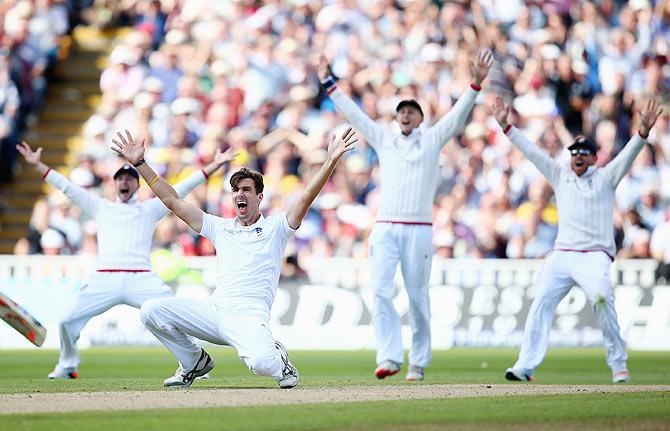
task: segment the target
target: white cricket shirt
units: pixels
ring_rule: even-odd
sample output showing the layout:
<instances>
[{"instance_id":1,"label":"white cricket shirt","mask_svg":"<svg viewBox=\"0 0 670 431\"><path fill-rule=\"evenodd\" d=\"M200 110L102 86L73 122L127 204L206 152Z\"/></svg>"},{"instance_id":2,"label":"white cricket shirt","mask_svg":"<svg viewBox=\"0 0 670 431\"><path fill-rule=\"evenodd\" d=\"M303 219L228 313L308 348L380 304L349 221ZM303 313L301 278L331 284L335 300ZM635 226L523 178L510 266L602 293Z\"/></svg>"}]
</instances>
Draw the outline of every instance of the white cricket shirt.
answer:
<instances>
[{"instance_id":1,"label":"white cricket shirt","mask_svg":"<svg viewBox=\"0 0 670 431\"><path fill-rule=\"evenodd\" d=\"M216 250L218 271L216 287L211 297L215 304L224 304L232 299L249 298L257 298L266 302L271 307L277 290L283 254L288 241L295 232L289 225L285 213L280 213L266 218L261 215L258 221L250 226L242 226L235 217L227 219L209 214L204 215L200 234L212 241Z\"/></svg>"},{"instance_id":2,"label":"white cricket shirt","mask_svg":"<svg viewBox=\"0 0 670 431\"><path fill-rule=\"evenodd\" d=\"M402 135L398 124L394 122L392 127L386 127L373 121L359 108L357 104L339 89L335 88L331 90L330 96L341 113L365 138L378 155L381 173L379 207L376 221L384 221L408 223L431 223L433 204L439 178L439 155L443 146L461 130L474 105L478 91L468 87L449 112L432 127L414 129L409 136Z\"/></svg>"},{"instance_id":3,"label":"white cricket shirt","mask_svg":"<svg viewBox=\"0 0 670 431\"><path fill-rule=\"evenodd\" d=\"M616 157L602 168L590 167L582 176L577 176L569 166L562 166L525 137L516 127L512 127L507 133L511 141L540 171L547 179L553 188L555 193L558 212L558 232L554 246L555 250L566 250L589 251L601 250L613 257L616 252L614 237L613 213L615 202L615 189L643 147L645 141L637 132Z\"/></svg>"},{"instance_id":4,"label":"white cricket shirt","mask_svg":"<svg viewBox=\"0 0 670 431\"><path fill-rule=\"evenodd\" d=\"M97 232L98 252L96 266L96 270L151 270L150 254L154 230L157 222L170 211L158 198L152 198L140 203L135 194L128 203L114 202L103 198L74 184L61 174L51 169L47 174L45 180L63 192L73 204L77 205L90 217L96 220ZM185 196L194 188L205 181L205 177L202 171L197 171L173 187L181 197Z\"/></svg>"}]
</instances>

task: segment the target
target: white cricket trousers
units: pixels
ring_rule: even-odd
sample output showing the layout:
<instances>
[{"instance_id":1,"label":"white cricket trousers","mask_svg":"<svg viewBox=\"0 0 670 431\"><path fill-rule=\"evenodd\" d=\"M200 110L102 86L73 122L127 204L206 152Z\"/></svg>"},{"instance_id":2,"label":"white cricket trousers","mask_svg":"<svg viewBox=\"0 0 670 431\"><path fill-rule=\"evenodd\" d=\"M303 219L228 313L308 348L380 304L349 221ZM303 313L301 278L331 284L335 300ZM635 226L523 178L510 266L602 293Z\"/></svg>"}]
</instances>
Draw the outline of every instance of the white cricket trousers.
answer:
<instances>
[{"instance_id":1,"label":"white cricket trousers","mask_svg":"<svg viewBox=\"0 0 670 431\"><path fill-rule=\"evenodd\" d=\"M147 301L141 308L140 317L146 328L156 336L175 356L186 370L193 369L199 357L200 349L190 336L215 344L232 346L237 352L240 359L253 372L259 375L278 378L282 376L283 363L269 327L270 311L266 302L257 299L243 298L236 298L225 303L204 302L197 299L172 297Z\"/></svg>"},{"instance_id":2,"label":"white cricket trousers","mask_svg":"<svg viewBox=\"0 0 670 431\"><path fill-rule=\"evenodd\" d=\"M555 251L546 258L537 280L537 294L533 301L526 321L520 355L514 367L529 370L535 369L543 360L547 350L549 334L557 305L567 294L573 285L577 285L583 289L592 306L598 323L602 331L607 351L606 357L607 363L614 373L625 370L627 358L626 345L620 334L611 283L610 272L611 260L608 255L601 251L585 252Z\"/></svg>"},{"instance_id":3,"label":"white cricket trousers","mask_svg":"<svg viewBox=\"0 0 670 431\"><path fill-rule=\"evenodd\" d=\"M60 323L60 335L61 345L59 361L57 365L58 370L75 371L80 363L80 358L76 344L82 330L88 321L93 317L101 314L114 306L121 304L126 304L139 309L143 303L149 299L173 296L173 292L155 273L149 271L145 272L94 272L85 283L81 285L76 293L73 301L66 312Z\"/></svg>"},{"instance_id":4,"label":"white cricket trousers","mask_svg":"<svg viewBox=\"0 0 670 431\"><path fill-rule=\"evenodd\" d=\"M386 360L402 364L404 357L401 333L401 320L393 304L395 293L394 278L399 261L409 301L409 319L412 335L412 341L409 353L409 364L422 367L428 366L431 360L431 339L429 285L433 254L432 237L432 226L416 224L384 223L377 222L374 226L370 235L370 254L374 295L372 319L375 328L377 351L376 359L378 364Z\"/></svg>"}]
</instances>

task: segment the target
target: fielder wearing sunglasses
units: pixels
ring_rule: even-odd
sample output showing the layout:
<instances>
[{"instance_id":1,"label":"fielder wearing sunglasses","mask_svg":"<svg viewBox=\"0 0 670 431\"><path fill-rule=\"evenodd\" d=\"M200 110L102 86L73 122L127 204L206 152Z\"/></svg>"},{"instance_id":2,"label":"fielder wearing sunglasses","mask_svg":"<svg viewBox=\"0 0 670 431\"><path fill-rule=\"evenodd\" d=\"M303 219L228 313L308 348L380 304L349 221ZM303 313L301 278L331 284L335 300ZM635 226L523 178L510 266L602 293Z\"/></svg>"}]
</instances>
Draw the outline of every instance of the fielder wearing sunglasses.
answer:
<instances>
[{"instance_id":1,"label":"fielder wearing sunglasses","mask_svg":"<svg viewBox=\"0 0 670 431\"><path fill-rule=\"evenodd\" d=\"M570 154L573 156L582 155L592 155L592 153L590 150L583 148L578 148L570 150Z\"/></svg>"}]
</instances>

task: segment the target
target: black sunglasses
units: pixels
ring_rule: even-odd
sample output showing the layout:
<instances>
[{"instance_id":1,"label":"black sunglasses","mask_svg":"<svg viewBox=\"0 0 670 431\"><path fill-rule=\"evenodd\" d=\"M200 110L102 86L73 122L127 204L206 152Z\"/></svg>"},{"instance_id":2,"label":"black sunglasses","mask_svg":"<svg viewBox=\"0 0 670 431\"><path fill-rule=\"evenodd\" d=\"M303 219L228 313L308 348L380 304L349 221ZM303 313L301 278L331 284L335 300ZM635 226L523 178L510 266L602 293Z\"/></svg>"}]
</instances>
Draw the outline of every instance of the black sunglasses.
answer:
<instances>
[{"instance_id":1,"label":"black sunglasses","mask_svg":"<svg viewBox=\"0 0 670 431\"><path fill-rule=\"evenodd\" d=\"M594 154L589 150L585 148L577 148L570 150L570 151L571 156L584 155L590 155Z\"/></svg>"}]
</instances>

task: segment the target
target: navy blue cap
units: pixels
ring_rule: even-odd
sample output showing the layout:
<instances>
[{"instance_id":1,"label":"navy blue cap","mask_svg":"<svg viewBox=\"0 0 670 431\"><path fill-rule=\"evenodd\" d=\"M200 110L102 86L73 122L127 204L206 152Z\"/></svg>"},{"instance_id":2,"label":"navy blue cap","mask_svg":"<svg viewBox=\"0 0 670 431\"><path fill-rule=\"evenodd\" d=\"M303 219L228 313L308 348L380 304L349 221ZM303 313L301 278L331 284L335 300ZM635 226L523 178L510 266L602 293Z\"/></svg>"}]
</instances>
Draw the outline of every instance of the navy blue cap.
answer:
<instances>
[{"instance_id":1,"label":"navy blue cap","mask_svg":"<svg viewBox=\"0 0 670 431\"><path fill-rule=\"evenodd\" d=\"M584 148L592 152L592 154L596 154L598 150L597 145L590 139L581 135L576 137L573 143L568 148L568 150L571 150L579 148Z\"/></svg>"},{"instance_id":2,"label":"navy blue cap","mask_svg":"<svg viewBox=\"0 0 670 431\"><path fill-rule=\"evenodd\" d=\"M122 167L117 170L113 177L115 181L120 175L125 174L129 175L133 177L137 180L139 181L139 174L137 170L129 164L124 164Z\"/></svg>"},{"instance_id":3,"label":"navy blue cap","mask_svg":"<svg viewBox=\"0 0 670 431\"><path fill-rule=\"evenodd\" d=\"M407 100L403 100L397 105L396 110L397 113L402 107L407 106L412 107L418 110L422 117L423 116L424 116L423 112L420 106L416 100L412 99L405 99Z\"/></svg>"}]
</instances>

